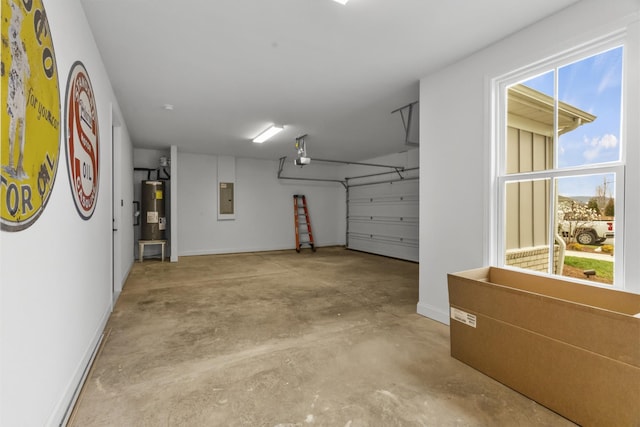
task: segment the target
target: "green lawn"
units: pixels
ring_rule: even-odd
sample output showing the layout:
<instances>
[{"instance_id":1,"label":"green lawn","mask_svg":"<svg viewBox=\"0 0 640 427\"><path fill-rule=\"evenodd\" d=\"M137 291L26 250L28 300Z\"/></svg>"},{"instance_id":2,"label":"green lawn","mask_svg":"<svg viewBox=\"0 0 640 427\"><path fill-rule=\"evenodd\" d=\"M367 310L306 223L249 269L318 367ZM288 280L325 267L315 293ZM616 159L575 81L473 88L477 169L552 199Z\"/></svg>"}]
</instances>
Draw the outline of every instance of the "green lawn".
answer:
<instances>
[{"instance_id":1,"label":"green lawn","mask_svg":"<svg viewBox=\"0 0 640 427\"><path fill-rule=\"evenodd\" d=\"M601 277L606 279L613 280L613 262L592 259L572 256L566 256L564 261L565 265L569 265L582 270L588 270L592 269L596 271L597 276Z\"/></svg>"}]
</instances>

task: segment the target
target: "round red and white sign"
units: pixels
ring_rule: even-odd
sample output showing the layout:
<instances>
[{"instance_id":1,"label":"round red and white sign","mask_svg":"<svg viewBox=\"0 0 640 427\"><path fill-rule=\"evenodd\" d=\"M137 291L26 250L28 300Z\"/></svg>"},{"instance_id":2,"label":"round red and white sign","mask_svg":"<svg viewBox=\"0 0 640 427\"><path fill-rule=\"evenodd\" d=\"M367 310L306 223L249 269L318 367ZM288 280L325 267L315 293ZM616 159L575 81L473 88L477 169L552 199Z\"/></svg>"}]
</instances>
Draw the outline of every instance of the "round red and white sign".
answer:
<instances>
[{"instance_id":1,"label":"round red and white sign","mask_svg":"<svg viewBox=\"0 0 640 427\"><path fill-rule=\"evenodd\" d=\"M83 64L79 60L72 65L67 84L66 103L66 124L65 128L67 161L71 190L77 210L82 218L86 220L91 218L96 205L99 185L99 137L97 112L94 94L88 74Z\"/></svg>"}]
</instances>

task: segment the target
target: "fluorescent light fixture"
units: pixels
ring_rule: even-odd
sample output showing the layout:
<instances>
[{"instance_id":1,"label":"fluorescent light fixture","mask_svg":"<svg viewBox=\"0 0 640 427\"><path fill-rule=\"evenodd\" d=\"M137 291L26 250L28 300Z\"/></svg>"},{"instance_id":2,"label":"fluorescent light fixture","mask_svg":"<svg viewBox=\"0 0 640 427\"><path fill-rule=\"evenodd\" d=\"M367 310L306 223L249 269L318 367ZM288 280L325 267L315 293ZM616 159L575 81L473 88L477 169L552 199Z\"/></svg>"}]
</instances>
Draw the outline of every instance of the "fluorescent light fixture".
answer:
<instances>
[{"instance_id":1,"label":"fluorescent light fixture","mask_svg":"<svg viewBox=\"0 0 640 427\"><path fill-rule=\"evenodd\" d=\"M270 127L261 133L256 137L253 140L254 143L262 143L264 142L278 133L284 129L284 126L272 125Z\"/></svg>"},{"instance_id":2,"label":"fluorescent light fixture","mask_svg":"<svg viewBox=\"0 0 640 427\"><path fill-rule=\"evenodd\" d=\"M349 1L347 0L334 0L334 1L343 5L344 5Z\"/></svg>"}]
</instances>

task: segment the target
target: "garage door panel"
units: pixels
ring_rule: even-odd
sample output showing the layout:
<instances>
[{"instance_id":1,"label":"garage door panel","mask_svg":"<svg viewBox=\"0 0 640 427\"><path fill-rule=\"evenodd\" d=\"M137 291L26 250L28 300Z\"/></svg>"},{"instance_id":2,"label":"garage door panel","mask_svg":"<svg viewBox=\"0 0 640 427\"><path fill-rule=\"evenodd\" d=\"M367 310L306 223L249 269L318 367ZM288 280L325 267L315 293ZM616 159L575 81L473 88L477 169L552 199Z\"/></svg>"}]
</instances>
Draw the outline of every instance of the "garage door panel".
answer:
<instances>
[{"instance_id":1,"label":"garage door panel","mask_svg":"<svg viewBox=\"0 0 640 427\"><path fill-rule=\"evenodd\" d=\"M354 204L363 204L365 205L370 203L383 204L387 204L404 203L411 202L418 203L418 196L410 194L401 194L399 195L388 195L375 197L371 196L363 197L351 197L351 202Z\"/></svg>"},{"instance_id":2,"label":"garage door panel","mask_svg":"<svg viewBox=\"0 0 640 427\"><path fill-rule=\"evenodd\" d=\"M418 262L418 240L400 242L399 240L393 240L391 237L379 236L360 235L355 233L350 236L349 248L375 254L393 257Z\"/></svg>"},{"instance_id":3,"label":"garage door panel","mask_svg":"<svg viewBox=\"0 0 640 427\"><path fill-rule=\"evenodd\" d=\"M378 204L356 205L351 205L349 208L349 215L356 217L389 217L402 218L410 216L418 209L417 203L399 203L395 204Z\"/></svg>"},{"instance_id":4,"label":"garage door panel","mask_svg":"<svg viewBox=\"0 0 640 427\"><path fill-rule=\"evenodd\" d=\"M419 214L419 184L417 179L390 183L382 183L349 188L348 209L348 247L357 250L414 261L418 261L418 253L419 245L418 236Z\"/></svg>"},{"instance_id":5,"label":"garage door panel","mask_svg":"<svg viewBox=\"0 0 640 427\"><path fill-rule=\"evenodd\" d=\"M417 230L417 217L414 221L384 220L379 220L366 218L361 220L354 220L350 222L349 231L353 233L379 235L383 229L387 235L413 239L417 238L416 232Z\"/></svg>"},{"instance_id":6,"label":"garage door panel","mask_svg":"<svg viewBox=\"0 0 640 427\"><path fill-rule=\"evenodd\" d=\"M349 188L350 196L357 198L362 197L376 197L388 195L400 195L403 193L407 194L418 195L419 184L418 180L407 180L403 181L398 181L391 183L390 182L370 185L355 186Z\"/></svg>"}]
</instances>

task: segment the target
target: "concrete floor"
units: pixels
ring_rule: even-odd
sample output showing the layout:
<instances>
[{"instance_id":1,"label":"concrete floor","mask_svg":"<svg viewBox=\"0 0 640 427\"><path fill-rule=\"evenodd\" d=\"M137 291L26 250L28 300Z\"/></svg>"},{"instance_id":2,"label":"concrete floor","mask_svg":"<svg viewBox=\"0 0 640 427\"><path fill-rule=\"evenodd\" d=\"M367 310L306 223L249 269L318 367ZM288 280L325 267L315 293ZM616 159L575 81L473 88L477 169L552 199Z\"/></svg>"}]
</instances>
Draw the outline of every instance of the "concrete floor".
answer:
<instances>
[{"instance_id":1,"label":"concrete floor","mask_svg":"<svg viewBox=\"0 0 640 427\"><path fill-rule=\"evenodd\" d=\"M178 264L149 260L135 264L107 326L107 336L69 423L74 426L373 426L572 426L569 421L450 357L448 327L415 314L418 297L418 264L335 248L320 248L316 253L288 251L212 256L181 257Z\"/></svg>"}]
</instances>

